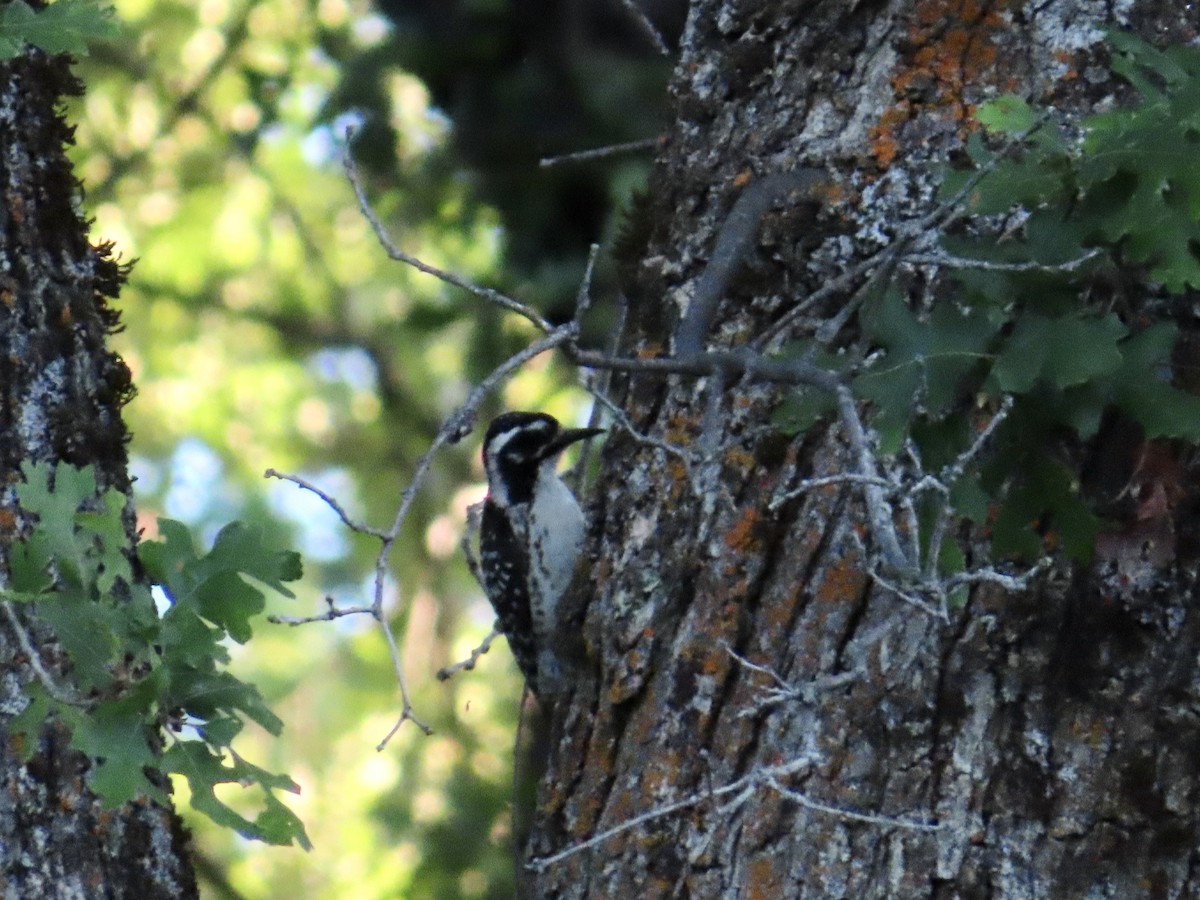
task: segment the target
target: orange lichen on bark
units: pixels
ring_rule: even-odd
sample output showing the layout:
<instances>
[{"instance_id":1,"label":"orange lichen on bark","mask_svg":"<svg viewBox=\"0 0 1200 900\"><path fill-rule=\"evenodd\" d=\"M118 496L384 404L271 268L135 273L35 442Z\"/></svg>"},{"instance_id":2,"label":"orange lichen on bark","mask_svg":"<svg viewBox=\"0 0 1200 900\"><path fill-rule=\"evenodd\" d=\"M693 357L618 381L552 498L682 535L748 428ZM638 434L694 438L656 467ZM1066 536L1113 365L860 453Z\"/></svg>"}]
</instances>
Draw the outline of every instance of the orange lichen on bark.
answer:
<instances>
[{"instance_id":1,"label":"orange lichen on bark","mask_svg":"<svg viewBox=\"0 0 1200 900\"><path fill-rule=\"evenodd\" d=\"M876 126L870 130L871 153L882 167L890 166L906 142L900 131L905 123L930 112L969 128L971 107L965 96L966 87L1001 83L997 65L1001 57L995 38L1008 25L1002 13L1014 0L921 0L916 5L904 41L900 62L891 80L896 102L883 111Z\"/></svg>"},{"instance_id":2,"label":"orange lichen on bark","mask_svg":"<svg viewBox=\"0 0 1200 900\"><path fill-rule=\"evenodd\" d=\"M761 543L756 534L760 519L760 514L757 508L746 509L726 535L725 544L731 550L744 554L755 554Z\"/></svg>"},{"instance_id":3,"label":"orange lichen on bark","mask_svg":"<svg viewBox=\"0 0 1200 900\"><path fill-rule=\"evenodd\" d=\"M856 555L844 555L836 560L823 571L816 595L819 601L834 603L852 601L860 595L865 586L866 577L861 564L861 559Z\"/></svg>"},{"instance_id":4,"label":"orange lichen on bark","mask_svg":"<svg viewBox=\"0 0 1200 900\"><path fill-rule=\"evenodd\" d=\"M781 857L774 855L763 855L755 858L748 867L746 888L744 896L749 900L774 900L785 895L783 883L783 874L778 867Z\"/></svg>"},{"instance_id":5,"label":"orange lichen on bark","mask_svg":"<svg viewBox=\"0 0 1200 900\"><path fill-rule=\"evenodd\" d=\"M726 452L725 457L726 466L739 472L746 473L753 471L756 465L756 460L754 455L741 448L734 447Z\"/></svg>"},{"instance_id":6,"label":"orange lichen on bark","mask_svg":"<svg viewBox=\"0 0 1200 900\"><path fill-rule=\"evenodd\" d=\"M1055 60L1067 67L1061 78L1065 81L1072 81L1079 77L1079 73L1075 66L1075 56L1072 52L1065 50L1059 50L1054 53Z\"/></svg>"}]
</instances>

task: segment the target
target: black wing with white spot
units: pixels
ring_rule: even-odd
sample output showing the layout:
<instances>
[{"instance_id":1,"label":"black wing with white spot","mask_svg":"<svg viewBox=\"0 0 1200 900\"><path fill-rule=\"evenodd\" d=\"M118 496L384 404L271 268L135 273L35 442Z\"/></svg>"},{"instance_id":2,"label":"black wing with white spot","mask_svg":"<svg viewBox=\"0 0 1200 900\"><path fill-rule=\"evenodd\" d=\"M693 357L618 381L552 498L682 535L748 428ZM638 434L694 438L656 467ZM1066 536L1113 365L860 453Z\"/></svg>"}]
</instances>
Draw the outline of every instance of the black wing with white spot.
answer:
<instances>
[{"instance_id":1,"label":"black wing with white spot","mask_svg":"<svg viewBox=\"0 0 1200 900\"><path fill-rule=\"evenodd\" d=\"M515 659L531 690L537 693L537 670L538 650L533 628L529 590L528 549L522 539L514 530L509 518L499 506L489 500L485 502L481 521L481 571L487 595L495 611Z\"/></svg>"}]
</instances>

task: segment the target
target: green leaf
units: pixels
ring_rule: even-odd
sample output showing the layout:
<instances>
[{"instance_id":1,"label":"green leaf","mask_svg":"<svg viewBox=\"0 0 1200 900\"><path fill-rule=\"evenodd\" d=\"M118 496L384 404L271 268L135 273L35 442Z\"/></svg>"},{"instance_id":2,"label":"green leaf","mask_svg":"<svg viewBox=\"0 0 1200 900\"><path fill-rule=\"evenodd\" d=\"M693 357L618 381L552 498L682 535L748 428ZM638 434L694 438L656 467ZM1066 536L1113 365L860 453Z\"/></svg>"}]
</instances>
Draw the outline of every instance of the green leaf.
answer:
<instances>
[{"instance_id":1,"label":"green leaf","mask_svg":"<svg viewBox=\"0 0 1200 900\"><path fill-rule=\"evenodd\" d=\"M771 422L787 435L796 435L806 432L822 418L836 409L836 400L827 392L809 387L795 389L787 395L771 416Z\"/></svg>"},{"instance_id":2,"label":"green leaf","mask_svg":"<svg viewBox=\"0 0 1200 900\"><path fill-rule=\"evenodd\" d=\"M103 496L99 510L77 512L75 519L80 528L96 537L100 548L121 548L125 541L125 529L123 515L127 500L124 494L115 489L109 489ZM119 581L127 585L133 583L132 571L127 558L120 552L104 553L103 565L97 568L95 584L101 594L109 594Z\"/></svg>"},{"instance_id":3,"label":"green leaf","mask_svg":"<svg viewBox=\"0 0 1200 900\"><path fill-rule=\"evenodd\" d=\"M283 582L294 581L302 577L302 568L299 554L293 551L269 551L263 542L264 533L261 528L248 526L240 522L232 522L221 530L207 559L207 565L229 571L237 571L249 575L266 584L285 597L291 598L295 595L284 586Z\"/></svg>"},{"instance_id":4,"label":"green leaf","mask_svg":"<svg viewBox=\"0 0 1200 900\"><path fill-rule=\"evenodd\" d=\"M165 699L170 708L180 707L191 715L206 722L215 719L226 718L238 712L244 713L270 733L276 736L281 733L283 723L266 705L255 687L241 681L226 671L222 671L174 667L171 672L170 692Z\"/></svg>"},{"instance_id":5,"label":"green leaf","mask_svg":"<svg viewBox=\"0 0 1200 900\"><path fill-rule=\"evenodd\" d=\"M1071 559L1090 560L1095 537L1099 529L1099 520L1080 496L1077 478L1069 468L1044 456L1033 458L1023 454L1020 482L1001 503L993 528L993 550L998 556L1013 555L1026 559L1041 557L1045 541L1056 541Z\"/></svg>"},{"instance_id":6,"label":"green leaf","mask_svg":"<svg viewBox=\"0 0 1200 900\"><path fill-rule=\"evenodd\" d=\"M1176 388L1169 382L1170 374L1167 365L1176 340L1177 330L1171 323L1156 323L1123 343L1124 364L1114 380L1113 393L1116 404L1141 424L1148 439L1163 437L1200 441L1200 397Z\"/></svg>"},{"instance_id":7,"label":"green leaf","mask_svg":"<svg viewBox=\"0 0 1200 900\"><path fill-rule=\"evenodd\" d=\"M16 486L15 490L22 510L37 516L38 526L22 552L28 555L24 565L27 571L38 563L47 564L52 559L56 562L59 577L71 583L80 584L85 574L87 543L78 539L76 516L83 502L95 500L97 487L93 470L89 467L78 469L63 463L52 469L48 464L25 461L21 464L25 482Z\"/></svg>"},{"instance_id":8,"label":"green leaf","mask_svg":"<svg viewBox=\"0 0 1200 900\"><path fill-rule=\"evenodd\" d=\"M1118 344L1128 331L1114 315L1097 318L1074 316L1049 318L1026 310L1021 316L1011 336L1002 349L990 373L1000 391L1008 393L1029 393L1040 380L1060 389L1080 384L1115 371L1123 361Z\"/></svg>"},{"instance_id":9,"label":"green leaf","mask_svg":"<svg viewBox=\"0 0 1200 900\"><path fill-rule=\"evenodd\" d=\"M882 452L889 453L898 448L917 404L922 402L929 416L936 418L948 413L961 393L965 376L980 366L997 327L981 310L963 311L948 303L936 306L925 322L911 311L901 293L894 289L864 311L863 326L868 336L888 350L878 366L858 376L853 386L858 395L875 403L878 411L871 424L882 436Z\"/></svg>"},{"instance_id":10,"label":"green leaf","mask_svg":"<svg viewBox=\"0 0 1200 900\"><path fill-rule=\"evenodd\" d=\"M76 595L60 593L39 601L36 610L39 618L49 624L71 660L73 678L84 693L105 687L112 679L110 667L121 649L114 632L114 619L121 614L109 604L104 604Z\"/></svg>"},{"instance_id":11,"label":"green leaf","mask_svg":"<svg viewBox=\"0 0 1200 900\"><path fill-rule=\"evenodd\" d=\"M249 619L262 612L265 607L264 594L244 581L237 571L217 571L196 588L193 595L198 603L198 608L202 616L222 628L239 644L245 644L253 634Z\"/></svg>"},{"instance_id":12,"label":"green leaf","mask_svg":"<svg viewBox=\"0 0 1200 900\"><path fill-rule=\"evenodd\" d=\"M50 54L69 53L78 56L88 55L88 40L115 37L118 30L112 18L112 9L90 0L59 0L37 11L21 0L12 0L0 10L0 59L9 59L19 54L28 42Z\"/></svg>"},{"instance_id":13,"label":"green leaf","mask_svg":"<svg viewBox=\"0 0 1200 900\"><path fill-rule=\"evenodd\" d=\"M71 730L71 745L98 761L90 784L107 808L116 808L140 795L158 794L143 773L146 767L157 768L158 761L148 743L144 711L127 702L106 703L88 712L76 709L60 711Z\"/></svg>"},{"instance_id":14,"label":"green leaf","mask_svg":"<svg viewBox=\"0 0 1200 900\"><path fill-rule=\"evenodd\" d=\"M1014 95L1006 95L983 104L976 111L976 119L989 130L1012 136L1016 136L1029 130L1037 121L1038 115L1021 97Z\"/></svg>"},{"instance_id":15,"label":"green leaf","mask_svg":"<svg viewBox=\"0 0 1200 900\"><path fill-rule=\"evenodd\" d=\"M215 754L198 741L174 743L163 756L164 770L182 775L188 780L193 807L220 825L231 828L246 837L277 845L285 845L294 842L306 850L312 848L301 821L288 811L273 794L276 789L299 794L299 787L287 776L274 775L249 763L233 754L231 763L225 766L223 757ZM264 793L266 809L252 823L217 798L214 790L217 784L240 783L243 787L257 785Z\"/></svg>"},{"instance_id":16,"label":"green leaf","mask_svg":"<svg viewBox=\"0 0 1200 900\"><path fill-rule=\"evenodd\" d=\"M138 548L139 557L151 580L167 589L169 594L176 592L185 593L189 586L183 577L187 566L196 560L192 536L185 524L174 520L160 518L157 523L161 541L143 541Z\"/></svg>"},{"instance_id":17,"label":"green leaf","mask_svg":"<svg viewBox=\"0 0 1200 900\"><path fill-rule=\"evenodd\" d=\"M204 557L196 557L190 534L182 524L164 519L159 523L162 542L144 542L139 552L148 573L163 585L174 606L190 609L228 633L237 643L245 643L252 635L250 619L264 610L263 592L242 578L247 575L290 598L294 596L283 582L299 579L302 573L299 555L295 552L270 550L263 544L263 531L234 521L220 531L210 552ZM179 627L188 629L198 638L194 624L180 621Z\"/></svg>"}]
</instances>

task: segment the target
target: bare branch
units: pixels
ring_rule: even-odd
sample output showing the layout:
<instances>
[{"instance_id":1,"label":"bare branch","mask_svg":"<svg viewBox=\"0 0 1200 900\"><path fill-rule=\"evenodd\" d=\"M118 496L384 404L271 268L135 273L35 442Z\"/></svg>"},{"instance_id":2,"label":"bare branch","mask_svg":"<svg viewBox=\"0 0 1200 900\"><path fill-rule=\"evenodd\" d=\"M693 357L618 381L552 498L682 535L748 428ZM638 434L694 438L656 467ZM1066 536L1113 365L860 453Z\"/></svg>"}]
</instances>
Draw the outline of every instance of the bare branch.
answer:
<instances>
[{"instance_id":1,"label":"bare branch","mask_svg":"<svg viewBox=\"0 0 1200 900\"><path fill-rule=\"evenodd\" d=\"M1104 252L1099 248L1095 248L1079 257L1062 263L1053 264L1041 263L1035 261L1009 262L978 259L957 256L945 253L923 254L906 254L903 261L917 265L929 265L952 268L1002 272L1038 272L1055 273L1070 272L1080 268L1086 263L1100 255Z\"/></svg>"},{"instance_id":2,"label":"bare branch","mask_svg":"<svg viewBox=\"0 0 1200 900\"><path fill-rule=\"evenodd\" d=\"M782 785L776 778L772 777L766 781L767 786L783 796L812 811L830 815L843 820L874 825L889 829L895 828L928 832L938 831L942 827L940 823L863 813L826 804L812 799L807 795Z\"/></svg>"},{"instance_id":3,"label":"bare branch","mask_svg":"<svg viewBox=\"0 0 1200 900\"><path fill-rule=\"evenodd\" d=\"M661 55L669 57L670 51L662 35L650 20L644 11L637 5L636 0L621 0L621 4L633 17Z\"/></svg>"},{"instance_id":4,"label":"bare branch","mask_svg":"<svg viewBox=\"0 0 1200 900\"><path fill-rule=\"evenodd\" d=\"M935 607L918 597L903 590L897 585L886 580L873 570L869 570L868 574L872 581L904 602L915 607L924 613L945 623L949 624L949 614L945 601L945 593L940 598L940 607Z\"/></svg>"},{"instance_id":5,"label":"bare branch","mask_svg":"<svg viewBox=\"0 0 1200 900\"><path fill-rule=\"evenodd\" d=\"M370 204L349 151L349 144L354 129L346 128L346 150L343 160L344 167L357 199L361 212L373 229L381 246L390 259L401 262L451 285L462 289L486 301L525 318L541 331L548 334L554 327L531 307L501 292L475 284L456 274L448 272L426 263L402 250L395 244Z\"/></svg>"},{"instance_id":6,"label":"bare branch","mask_svg":"<svg viewBox=\"0 0 1200 900\"><path fill-rule=\"evenodd\" d=\"M336 607L333 597L327 595L324 599L327 606L325 613L307 617L297 617L274 615L268 615L266 620L274 624L297 626L317 622L328 622L343 617L363 614L374 615L374 610L372 606Z\"/></svg>"},{"instance_id":7,"label":"bare branch","mask_svg":"<svg viewBox=\"0 0 1200 900\"><path fill-rule=\"evenodd\" d=\"M443 668L436 673L439 680L444 681L448 680L460 671L469 671L474 669L479 658L488 652L494 640L502 634L498 621L479 646L472 650L467 659Z\"/></svg>"},{"instance_id":8,"label":"bare branch","mask_svg":"<svg viewBox=\"0 0 1200 900\"><path fill-rule=\"evenodd\" d=\"M982 179L992 172L1010 153L1044 125L1049 114L1042 116L1029 128L1020 134L1013 136L989 162L974 171L955 195L925 215L901 225L891 243L877 251L802 300L756 338L749 346L758 351L765 350L772 342L786 333L810 309L829 298L841 294L869 275L869 281L855 294L859 301L847 305L818 331L817 340L823 344L832 341L841 326L857 308L865 294L865 288L881 274L893 268L910 246L960 213Z\"/></svg>"},{"instance_id":9,"label":"bare branch","mask_svg":"<svg viewBox=\"0 0 1200 900\"><path fill-rule=\"evenodd\" d=\"M821 368L805 360L788 360L768 358L745 349L703 352L685 358L671 357L638 358L614 357L595 351L568 348L568 355L575 364L595 369L669 375L709 376L720 370L749 375L759 380L787 384L812 386L834 394L842 383L839 374Z\"/></svg>"},{"instance_id":10,"label":"bare branch","mask_svg":"<svg viewBox=\"0 0 1200 900\"><path fill-rule=\"evenodd\" d=\"M594 243L590 245L588 258L585 269L576 298L576 306L573 320L576 326L581 326L583 316L592 305L591 286L594 268L601 245Z\"/></svg>"},{"instance_id":11,"label":"bare branch","mask_svg":"<svg viewBox=\"0 0 1200 900\"><path fill-rule=\"evenodd\" d=\"M766 773L778 771L778 775L789 774L811 765L807 760L791 762L762 772L755 772L724 786L696 793L676 801L656 807L644 813L634 816L583 841L550 855L530 860L525 866L532 871L540 872L554 864L604 842L627 831L709 800L743 792L745 788L752 787L759 782Z\"/></svg>"},{"instance_id":12,"label":"bare branch","mask_svg":"<svg viewBox=\"0 0 1200 900\"><path fill-rule=\"evenodd\" d=\"M539 160L539 167L546 168L565 163L589 161L623 153L639 152L657 147L660 139L656 137L580 151L549 157L545 157Z\"/></svg>"},{"instance_id":13,"label":"bare branch","mask_svg":"<svg viewBox=\"0 0 1200 900\"><path fill-rule=\"evenodd\" d=\"M813 811L846 820L888 828L899 828L927 832L939 831L940 824L903 818L896 818L844 809L817 801L782 784L780 780L812 767L810 759L802 758L776 766L757 768L745 776L723 786L694 793L679 800L659 806L630 818L583 841L571 845L553 854L533 859L526 864L531 871L540 872L561 861L589 849L630 830L708 801L726 797L732 798L720 807L721 815L727 815L750 799L759 788L766 787L779 793Z\"/></svg>"},{"instance_id":14,"label":"bare branch","mask_svg":"<svg viewBox=\"0 0 1200 900\"><path fill-rule=\"evenodd\" d=\"M414 711L403 670L401 656L391 629L381 613L376 613L376 618L385 635L396 678L401 691L402 707L401 714L392 728L375 748L381 752L387 745L405 721L410 721L426 735L433 734L432 729L414 715Z\"/></svg>"},{"instance_id":15,"label":"bare branch","mask_svg":"<svg viewBox=\"0 0 1200 900\"><path fill-rule=\"evenodd\" d=\"M814 489L829 486L846 484L871 485L892 491L896 486L894 482L878 476L866 476L855 473L842 473L837 475L806 479L800 482L792 489L773 498L767 508L772 511Z\"/></svg>"},{"instance_id":16,"label":"bare branch","mask_svg":"<svg viewBox=\"0 0 1200 900\"><path fill-rule=\"evenodd\" d=\"M957 482L963 475L966 469L979 455L984 446L999 426L1007 417L1013 407L1013 400L1011 395L1005 395L997 411L979 433L968 449L957 457L954 462L945 468L940 475L941 482L948 486Z\"/></svg>"},{"instance_id":17,"label":"bare branch","mask_svg":"<svg viewBox=\"0 0 1200 900\"><path fill-rule=\"evenodd\" d=\"M697 283L691 301L675 335L675 350L680 357L688 357L701 352L729 280L755 243L759 222L776 201L794 191L808 198L829 181L829 175L820 169L800 168L792 171L772 174L755 180L743 190L722 224L708 262Z\"/></svg>"},{"instance_id":18,"label":"bare branch","mask_svg":"<svg viewBox=\"0 0 1200 900\"><path fill-rule=\"evenodd\" d=\"M291 482L317 496L327 504L350 530L355 532L369 535L381 539L386 536L384 532L359 523L351 519L336 499L310 482L297 476L282 473L272 468L268 468L264 473L264 478L274 478Z\"/></svg>"},{"instance_id":19,"label":"bare branch","mask_svg":"<svg viewBox=\"0 0 1200 900\"><path fill-rule=\"evenodd\" d=\"M893 523L891 510L886 502L882 487L867 482L863 487L863 494L869 519L872 537L879 546L884 562L892 572L903 573L915 570L917 562L908 558L902 549ZM857 410L857 404L849 388L843 385L837 391L838 407L844 434L850 446L858 474L868 480L879 477L874 455L868 443L865 430Z\"/></svg>"},{"instance_id":20,"label":"bare branch","mask_svg":"<svg viewBox=\"0 0 1200 900\"><path fill-rule=\"evenodd\" d=\"M958 573L947 578L947 590L952 590L960 586L978 584L994 584L1009 592L1018 593L1027 590L1035 577L1051 565L1051 559L1041 559L1036 565L1019 575L1009 575L990 568L985 568Z\"/></svg>"}]
</instances>

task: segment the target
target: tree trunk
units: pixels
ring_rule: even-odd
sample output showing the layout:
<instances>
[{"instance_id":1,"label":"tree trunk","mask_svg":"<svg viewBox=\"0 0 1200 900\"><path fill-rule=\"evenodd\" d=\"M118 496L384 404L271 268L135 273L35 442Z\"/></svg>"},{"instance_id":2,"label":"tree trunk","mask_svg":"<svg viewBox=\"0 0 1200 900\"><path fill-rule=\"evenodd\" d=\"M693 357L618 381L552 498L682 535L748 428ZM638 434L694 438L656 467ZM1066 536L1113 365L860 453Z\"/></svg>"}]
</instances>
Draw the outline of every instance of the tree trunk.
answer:
<instances>
[{"instance_id":1,"label":"tree trunk","mask_svg":"<svg viewBox=\"0 0 1200 900\"><path fill-rule=\"evenodd\" d=\"M93 465L100 490L115 488L129 495L125 429L119 410L131 393L129 373L122 361L104 347L118 317L105 303L115 296L125 273L105 247L92 248L77 208L77 185L63 150L72 133L56 109L62 96L79 93L80 86L69 71L68 60L30 49L0 68L0 321L0 560L6 566L10 547L27 525L15 495L23 461ZM115 811L104 810L88 788L90 761L68 745L68 735L55 723L46 723L31 759L22 765L20 739L8 733L4 725L27 704L21 686L35 676L18 634L28 635L43 665L56 677L63 677L61 656L33 621L15 627L8 615L23 615L13 603L0 626L0 856L4 898L99 897L184 898L197 896L194 876L184 850L186 836L174 812L151 802L137 802ZM129 553L136 539L131 505L125 512Z\"/></svg>"},{"instance_id":2,"label":"tree trunk","mask_svg":"<svg viewBox=\"0 0 1200 900\"><path fill-rule=\"evenodd\" d=\"M855 471L849 444L838 427L817 427L791 440L770 423L783 391L753 379L635 373L625 377L618 395L640 439L614 429L591 505L593 568L584 632L592 667L555 715L553 748L526 854L531 897L1170 897L1199 895L1200 623L1191 564L1165 565L1147 573L1144 589L1102 597L1095 568L1062 560L1024 592L979 586L945 623L875 584L863 548L869 526L861 488L836 482L771 507L801 479ZM1159 46L1196 40L1194 5L1177 0L1120 3L797 0L695 0L672 89L675 115L646 198L626 231L623 288L631 306L624 355L665 355L686 297L693 297L731 207L747 184L804 166L826 170L834 186L813 203L779 202L764 216L706 336L710 349L744 345L811 293L887 243L898 227L933 210L936 167L965 142L972 108L1003 93L1015 93L1074 122L1126 94L1108 67L1104 28L1126 28ZM1179 534L1198 527L1194 515L1174 522Z\"/></svg>"}]
</instances>

